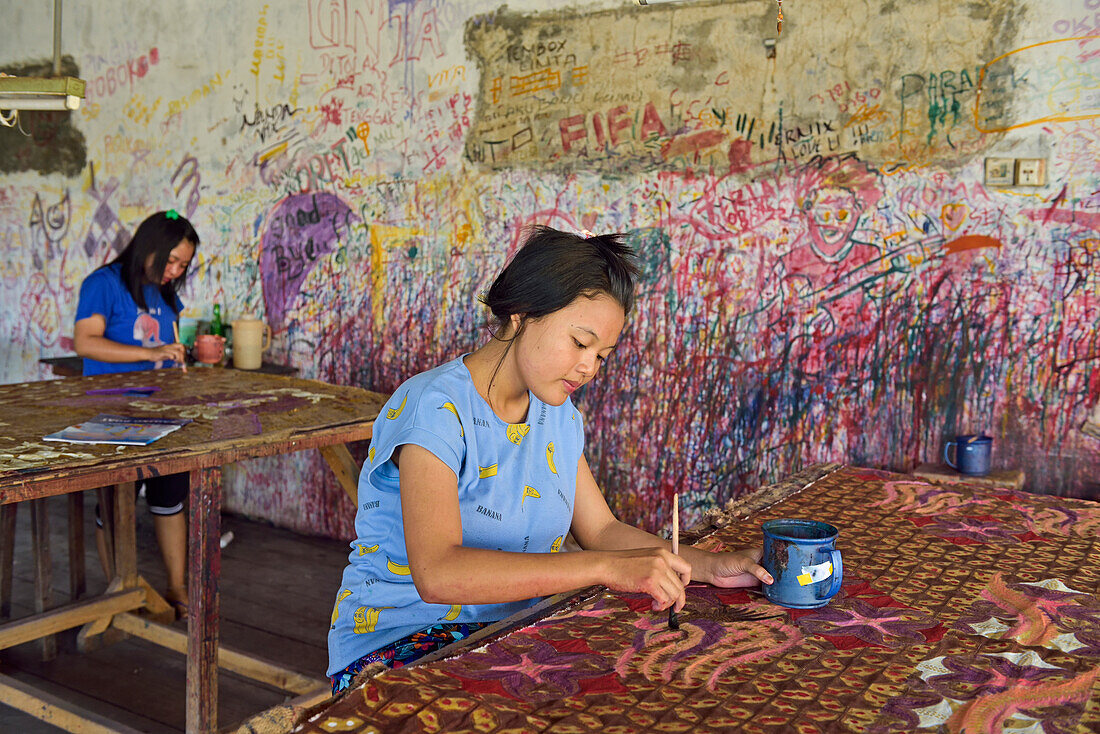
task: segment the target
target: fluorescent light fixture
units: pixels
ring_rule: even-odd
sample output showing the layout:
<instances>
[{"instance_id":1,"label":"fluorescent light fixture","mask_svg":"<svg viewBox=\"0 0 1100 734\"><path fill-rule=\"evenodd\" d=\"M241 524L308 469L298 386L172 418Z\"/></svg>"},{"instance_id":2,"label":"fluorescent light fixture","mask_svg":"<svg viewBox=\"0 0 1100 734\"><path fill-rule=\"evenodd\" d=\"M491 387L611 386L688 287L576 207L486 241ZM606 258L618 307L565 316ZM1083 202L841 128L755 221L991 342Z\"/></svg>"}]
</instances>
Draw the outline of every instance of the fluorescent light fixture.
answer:
<instances>
[{"instance_id":1,"label":"fluorescent light fixture","mask_svg":"<svg viewBox=\"0 0 1100 734\"><path fill-rule=\"evenodd\" d=\"M72 77L42 78L30 77L0 76L0 110L77 110L85 92L86 81Z\"/></svg>"}]
</instances>

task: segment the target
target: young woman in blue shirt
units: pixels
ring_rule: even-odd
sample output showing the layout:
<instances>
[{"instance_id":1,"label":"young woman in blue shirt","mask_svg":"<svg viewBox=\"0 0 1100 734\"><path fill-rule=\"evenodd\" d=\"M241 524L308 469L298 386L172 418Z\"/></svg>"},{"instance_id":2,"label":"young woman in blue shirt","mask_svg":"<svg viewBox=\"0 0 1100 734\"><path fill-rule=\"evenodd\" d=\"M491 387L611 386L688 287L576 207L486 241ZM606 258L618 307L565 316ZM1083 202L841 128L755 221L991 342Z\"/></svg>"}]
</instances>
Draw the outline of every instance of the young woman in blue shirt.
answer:
<instances>
[{"instance_id":1,"label":"young woman in blue shirt","mask_svg":"<svg viewBox=\"0 0 1100 734\"><path fill-rule=\"evenodd\" d=\"M329 632L330 674L334 693L348 687L357 672L375 661L397 667L552 594L600 584L615 590L649 594L654 610L683 607L685 585L692 579L724 587L740 587L773 581L760 564L760 548L717 554L683 546L675 556L668 541L617 520L609 509L583 454L583 421L569 396L592 379L615 349L634 298L635 256L618 235L584 237L542 227L535 229L483 298L492 313L495 329L490 340L475 351L410 379L396 390L379 417L358 488L357 533L337 597ZM559 553L568 532L583 550Z\"/></svg>"},{"instance_id":2,"label":"young woman in blue shirt","mask_svg":"<svg viewBox=\"0 0 1100 734\"><path fill-rule=\"evenodd\" d=\"M190 222L173 210L154 213L140 224L128 245L114 260L91 273L81 285L74 331L74 349L83 359L84 375L124 372L179 366L185 360L185 347L174 339L174 326L184 305L177 294L186 281L188 269L200 239ZM166 599L182 614L186 609L186 518L182 511L188 490L187 473L145 479L146 499L154 519L154 527L167 575ZM97 544L104 567L108 568L105 540L97 506Z\"/></svg>"}]
</instances>

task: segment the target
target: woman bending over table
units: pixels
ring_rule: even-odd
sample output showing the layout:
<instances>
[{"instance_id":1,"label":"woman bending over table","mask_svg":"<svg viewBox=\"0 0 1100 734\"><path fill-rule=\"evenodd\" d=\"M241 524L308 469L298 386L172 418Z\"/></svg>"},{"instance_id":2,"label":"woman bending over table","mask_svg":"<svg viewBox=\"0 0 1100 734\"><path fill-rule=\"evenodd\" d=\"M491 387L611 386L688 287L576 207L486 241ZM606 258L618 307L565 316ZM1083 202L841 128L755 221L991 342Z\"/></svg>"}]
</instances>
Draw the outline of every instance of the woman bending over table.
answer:
<instances>
[{"instance_id":1,"label":"woman bending over table","mask_svg":"<svg viewBox=\"0 0 1100 734\"><path fill-rule=\"evenodd\" d=\"M114 260L91 273L81 285L74 332L74 349L83 359L83 374L88 375L155 369L183 365L186 348L174 339L174 326L184 305L177 294L186 281L188 268L200 239L190 222L173 210L152 214L140 224L129 244ZM190 485L187 473L144 479L146 495L167 576L166 600L174 606L180 617L186 612L187 594L185 577L187 529L183 506ZM105 570L109 567L100 508L96 506L97 546Z\"/></svg>"},{"instance_id":2,"label":"woman bending over table","mask_svg":"<svg viewBox=\"0 0 1100 734\"><path fill-rule=\"evenodd\" d=\"M773 581L759 564L761 549L716 554L685 546L674 556L667 541L614 518L585 460L583 419L569 396L594 378L615 348L634 299L635 256L619 234L583 237L542 227L535 229L483 298L492 313L495 329L482 347L408 380L396 390L379 417L358 487L357 534L337 595L329 636L329 673L334 693L347 688L357 672L375 661L398 667L535 603L544 596L600 584L619 591L648 593L654 610L683 607L685 586L691 579L724 587L743 587ZM559 553L570 530L583 551Z\"/></svg>"}]
</instances>

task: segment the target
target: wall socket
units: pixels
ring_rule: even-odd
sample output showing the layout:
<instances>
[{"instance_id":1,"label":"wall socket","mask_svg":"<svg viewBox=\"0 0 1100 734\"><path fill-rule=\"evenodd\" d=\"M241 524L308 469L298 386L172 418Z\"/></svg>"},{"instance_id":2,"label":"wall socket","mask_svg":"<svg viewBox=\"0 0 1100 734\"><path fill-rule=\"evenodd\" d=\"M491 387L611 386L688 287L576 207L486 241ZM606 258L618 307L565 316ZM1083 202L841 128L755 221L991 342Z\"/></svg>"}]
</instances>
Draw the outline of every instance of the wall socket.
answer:
<instances>
[{"instance_id":1,"label":"wall socket","mask_svg":"<svg viewBox=\"0 0 1100 734\"><path fill-rule=\"evenodd\" d=\"M1015 159L1011 158L985 158L985 184L988 186L1012 186L1015 180Z\"/></svg>"},{"instance_id":2,"label":"wall socket","mask_svg":"<svg viewBox=\"0 0 1100 734\"><path fill-rule=\"evenodd\" d=\"M1046 160L1035 158L985 158L984 178L986 186L1033 186L1037 187L1046 185Z\"/></svg>"},{"instance_id":3,"label":"wall socket","mask_svg":"<svg viewBox=\"0 0 1100 734\"><path fill-rule=\"evenodd\" d=\"M1043 159L1017 159L1015 170L1015 184L1018 186L1043 186L1046 182L1046 161Z\"/></svg>"}]
</instances>

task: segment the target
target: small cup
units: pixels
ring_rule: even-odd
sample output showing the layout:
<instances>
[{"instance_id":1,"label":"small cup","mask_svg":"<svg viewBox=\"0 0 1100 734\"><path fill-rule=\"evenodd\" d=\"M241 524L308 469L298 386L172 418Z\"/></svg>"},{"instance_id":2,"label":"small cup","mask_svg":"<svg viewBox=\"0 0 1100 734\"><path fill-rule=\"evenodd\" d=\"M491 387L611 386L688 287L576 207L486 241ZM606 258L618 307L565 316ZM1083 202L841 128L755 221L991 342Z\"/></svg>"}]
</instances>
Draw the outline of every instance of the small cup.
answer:
<instances>
[{"instance_id":1,"label":"small cup","mask_svg":"<svg viewBox=\"0 0 1100 734\"><path fill-rule=\"evenodd\" d=\"M953 440L946 443L944 449L944 462L964 475L983 476L990 472L992 438L984 435L959 435ZM949 457L950 446L955 446L955 462L951 461Z\"/></svg>"},{"instance_id":2,"label":"small cup","mask_svg":"<svg viewBox=\"0 0 1100 734\"><path fill-rule=\"evenodd\" d=\"M762 523L764 537L762 565L773 577L775 583L762 586L763 595L770 601L783 607L804 609L824 606L840 590L843 577L843 566L841 554L835 547L839 532L834 526L819 521L796 519L778 519Z\"/></svg>"},{"instance_id":3,"label":"small cup","mask_svg":"<svg viewBox=\"0 0 1100 734\"><path fill-rule=\"evenodd\" d=\"M194 357L196 361L208 364L216 364L221 362L224 357L226 340L225 337L215 335L205 334L196 337L193 352Z\"/></svg>"}]
</instances>

